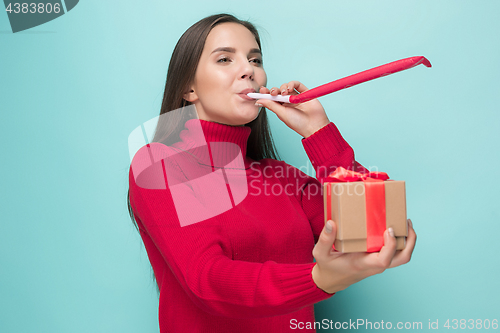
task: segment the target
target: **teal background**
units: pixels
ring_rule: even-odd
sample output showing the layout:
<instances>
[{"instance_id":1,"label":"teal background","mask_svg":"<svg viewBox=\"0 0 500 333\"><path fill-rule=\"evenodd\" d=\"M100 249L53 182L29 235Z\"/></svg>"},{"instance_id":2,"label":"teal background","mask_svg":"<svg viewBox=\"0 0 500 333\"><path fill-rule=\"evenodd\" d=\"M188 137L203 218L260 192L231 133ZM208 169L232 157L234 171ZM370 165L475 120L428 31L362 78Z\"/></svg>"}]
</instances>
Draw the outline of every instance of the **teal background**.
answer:
<instances>
[{"instance_id":1,"label":"teal background","mask_svg":"<svg viewBox=\"0 0 500 333\"><path fill-rule=\"evenodd\" d=\"M434 67L421 66L320 98L329 116L355 150L357 160L366 166L387 172L392 178L407 181L407 210L419 237L411 263L361 281L316 306L316 320L348 321L362 319L374 322L422 322L426 332L429 321L439 320L440 332L446 319L500 319L498 183L495 179L499 163L499 103L500 45L498 41L500 1L334 1L240 2L234 1L138 2L83 0L69 13L40 26L13 35L5 12L0 13L0 104L2 155L0 257L0 332L158 332L157 309L158 302L149 262L140 238L128 216L126 201L129 157L126 139L134 128L159 114L169 57L179 37L191 25L205 16L225 11L253 22L260 28L269 87L298 79L310 88L379 65L410 56L425 55ZM301 137L268 111L277 148L284 160L314 176L301 142Z\"/></svg>"}]
</instances>

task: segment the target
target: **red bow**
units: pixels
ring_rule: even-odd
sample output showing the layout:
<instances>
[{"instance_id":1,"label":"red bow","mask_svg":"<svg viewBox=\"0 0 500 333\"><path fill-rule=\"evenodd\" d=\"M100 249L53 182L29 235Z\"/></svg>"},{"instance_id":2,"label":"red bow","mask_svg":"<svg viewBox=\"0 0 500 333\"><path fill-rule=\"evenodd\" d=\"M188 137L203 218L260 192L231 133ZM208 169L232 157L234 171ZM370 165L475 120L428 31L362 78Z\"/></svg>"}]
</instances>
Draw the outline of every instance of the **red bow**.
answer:
<instances>
[{"instance_id":1,"label":"red bow","mask_svg":"<svg viewBox=\"0 0 500 333\"><path fill-rule=\"evenodd\" d=\"M380 172L371 172L364 174L350 170L347 170L342 167L338 167L337 169L325 178L323 178L323 181L330 182L342 182L365 181L384 181L389 179L388 173Z\"/></svg>"}]
</instances>

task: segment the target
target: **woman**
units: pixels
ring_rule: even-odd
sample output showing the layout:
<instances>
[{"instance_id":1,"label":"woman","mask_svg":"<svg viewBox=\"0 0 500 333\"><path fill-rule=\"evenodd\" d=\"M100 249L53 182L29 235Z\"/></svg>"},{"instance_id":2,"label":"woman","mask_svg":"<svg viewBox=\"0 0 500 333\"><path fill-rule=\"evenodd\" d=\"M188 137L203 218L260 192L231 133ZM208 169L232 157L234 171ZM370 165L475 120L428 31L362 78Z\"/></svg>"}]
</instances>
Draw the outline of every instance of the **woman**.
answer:
<instances>
[{"instance_id":1,"label":"woman","mask_svg":"<svg viewBox=\"0 0 500 333\"><path fill-rule=\"evenodd\" d=\"M162 107L153 142L139 150L133 160L130 172L129 209L144 242L160 291L159 310L160 332L286 332L292 330L292 322L314 322L314 304L365 278L409 261L417 238L410 223L406 249L397 252L394 235L388 229L384 235L384 246L379 253L340 254L331 250L335 239L335 223L324 224L323 203L320 182L276 158L264 108L271 110L290 128L303 136L302 142L319 178L324 177L340 166L362 172L367 171L354 160L353 151L327 116L319 101L315 100L296 105L282 104L267 100L252 101L245 94L252 91L283 95L300 93L308 89L303 84L293 81L271 89L266 89L267 78L263 67L259 35L253 26L230 15L222 14L204 18L187 30L177 44L170 62Z\"/></svg>"}]
</instances>

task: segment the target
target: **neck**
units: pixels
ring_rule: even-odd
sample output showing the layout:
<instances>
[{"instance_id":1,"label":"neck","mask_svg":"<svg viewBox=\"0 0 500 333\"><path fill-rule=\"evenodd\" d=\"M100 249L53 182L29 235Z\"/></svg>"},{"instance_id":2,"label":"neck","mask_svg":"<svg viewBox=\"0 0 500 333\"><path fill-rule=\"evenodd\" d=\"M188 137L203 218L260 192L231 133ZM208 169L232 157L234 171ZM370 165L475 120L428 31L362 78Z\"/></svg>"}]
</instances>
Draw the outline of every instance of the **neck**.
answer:
<instances>
[{"instance_id":1,"label":"neck","mask_svg":"<svg viewBox=\"0 0 500 333\"><path fill-rule=\"evenodd\" d=\"M212 165L214 167L224 167L228 165L239 164L243 162L246 158L246 154L248 138L251 132L251 128L247 126L236 126L198 119L190 119L185 124L185 128L180 134L181 141L173 145L177 148L187 151L195 157L200 163Z\"/></svg>"}]
</instances>

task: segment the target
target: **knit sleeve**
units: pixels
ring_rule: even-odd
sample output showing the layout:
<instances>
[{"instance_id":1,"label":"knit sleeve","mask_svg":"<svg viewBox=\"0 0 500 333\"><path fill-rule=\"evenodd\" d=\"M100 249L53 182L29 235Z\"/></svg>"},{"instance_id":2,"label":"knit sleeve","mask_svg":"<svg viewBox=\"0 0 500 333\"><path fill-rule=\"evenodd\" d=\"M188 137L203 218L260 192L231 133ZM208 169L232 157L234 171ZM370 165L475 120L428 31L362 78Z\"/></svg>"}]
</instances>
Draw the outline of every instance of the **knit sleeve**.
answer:
<instances>
[{"instance_id":1,"label":"knit sleeve","mask_svg":"<svg viewBox=\"0 0 500 333\"><path fill-rule=\"evenodd\" d=\"M321 178L326 177L338 167L341 167L363 173L369 171L355 160L353 149L344 139L337 128L334 123L331 122L307 138L302 139L302 143L307 154L316 172L316 179L303 174L298 182L291 179L287 180L301 187L300 191L295 191L304 211L310 222L316 243L324 226L323 190L320 182Z\"/></svg>"},{"instance_id":2,"label":"knit sleeve","mask_svg":"<svg viewBox=\"0 0 500 333\"><path fill-rule=\"evenodd\" d=\"M167 186L159 186L162 181L166 184L167 180L152 179L164 173L165 164L164 153L160 144L141 149L134 158L138 167L130 169L129 179L131 204L142 234L147 235L155 245L187 295L199 307L214 315L238 318L250 318L265 317L290 313L333 296L318 288L312 279L311 274L314 263L302 264L285 264L269 261L261 263L232 260L225 231L219 220L230 217L231 211L193 224L181 226L176 209L181 204L187 204L196 198L190 197L189 185L185 183L186 189L185 194L182 198L172 196L173 190ZM177 175L173 172L169 173L168 183L182 186L183 169L176 169ZM156 162L147 168L141 159ZM141 172L140 178L133 173L137 171ZM156 171L148 174L148 168Z\"/></svg>"},{"instance_id":3,"label":"knit sleeve","mask_svg":"<svg viewBox=\"0 0 500 333\"><path fill-rule=\"evenodd\" d=\"M316 178L319 179L325 177L339 167L363 173L368 171L362 165L355 161L354 152L350 145L346 142L333 122L331 122L308 137L302 139L302 144L316 172Z\"/></svg>"}]
</instances>

